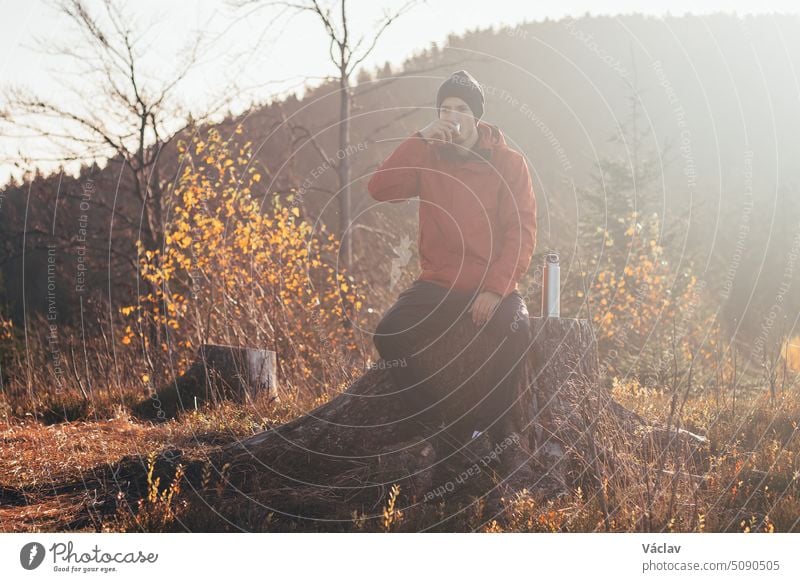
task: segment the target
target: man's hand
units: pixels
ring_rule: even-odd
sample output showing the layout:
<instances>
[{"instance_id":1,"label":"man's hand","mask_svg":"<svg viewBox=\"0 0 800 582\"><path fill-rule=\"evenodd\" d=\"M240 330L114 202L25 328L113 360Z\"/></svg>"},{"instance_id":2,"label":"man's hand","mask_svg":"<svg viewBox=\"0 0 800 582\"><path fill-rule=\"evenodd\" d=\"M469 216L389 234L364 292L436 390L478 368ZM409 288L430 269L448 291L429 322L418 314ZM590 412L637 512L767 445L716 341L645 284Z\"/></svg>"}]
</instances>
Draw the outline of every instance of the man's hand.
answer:
<instances>
[{"instance_id":1,"label":"man's hand","mask_svg":"<svg viewBox=\"0 0 800 582\"><path fill-rule=\"evenodd\" d=\"M502 299L501 295L490 291L484 291L479 294L470 307L470 311L473 322L477 325L481 325L489 320Z\"/></svg>"},{"instance_id":2,"label":"man's hand","mask_svg":"<svg viewBox=\"0 0 800 582\"><path fill-rule=\"evenodd\" d=\"M420 133L426 141L439 141L452 142L454 137L458 134L455 123L450 121L437 119L419 131Z\"/></svg>"}]
</instances>

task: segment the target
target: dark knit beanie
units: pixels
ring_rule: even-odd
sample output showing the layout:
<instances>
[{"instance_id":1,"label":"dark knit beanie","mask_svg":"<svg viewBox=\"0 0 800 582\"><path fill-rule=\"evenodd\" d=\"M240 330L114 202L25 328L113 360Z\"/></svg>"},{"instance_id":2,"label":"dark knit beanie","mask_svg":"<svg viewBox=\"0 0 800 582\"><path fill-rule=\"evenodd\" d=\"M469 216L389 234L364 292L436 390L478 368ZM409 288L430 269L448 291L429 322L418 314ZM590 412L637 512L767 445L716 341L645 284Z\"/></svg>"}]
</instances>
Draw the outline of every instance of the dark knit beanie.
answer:
<instances>
[{"instance_id":1,"label":"dark knit beanie","mask_svg":"<svg viewBox=\"0 0 800 582\"><path fill-rule=\"evenodd\" d=\"M459 70L453 74L443 82L438 91L436 102L437 114L438 114L443 100L448 97L457 97L463 100L470 108L476 120L482 117L484 110L484 94L480 85L477 81L471 74L464 70Z\"/></svg>"}]
</instances>

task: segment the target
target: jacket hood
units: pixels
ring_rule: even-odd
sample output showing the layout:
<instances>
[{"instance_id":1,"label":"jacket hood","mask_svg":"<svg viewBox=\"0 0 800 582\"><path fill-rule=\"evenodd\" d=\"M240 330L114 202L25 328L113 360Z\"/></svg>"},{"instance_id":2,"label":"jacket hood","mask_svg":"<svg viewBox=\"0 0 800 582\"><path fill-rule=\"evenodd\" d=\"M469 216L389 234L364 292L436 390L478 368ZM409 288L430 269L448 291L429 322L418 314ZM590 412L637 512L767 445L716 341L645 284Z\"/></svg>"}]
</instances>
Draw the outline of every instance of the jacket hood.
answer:
<instances>
[{"instance_id":1,"label":"jacket hood","mask_svg":"<svg viewBox=\"0 0 800 582\"><path fill-rule=\"evenodd\" d=\"M488 149L500 149L508 147L503 133L497 126L479 120L477 126L479 134L479 148Z\"/></svg>"}]
</instances>

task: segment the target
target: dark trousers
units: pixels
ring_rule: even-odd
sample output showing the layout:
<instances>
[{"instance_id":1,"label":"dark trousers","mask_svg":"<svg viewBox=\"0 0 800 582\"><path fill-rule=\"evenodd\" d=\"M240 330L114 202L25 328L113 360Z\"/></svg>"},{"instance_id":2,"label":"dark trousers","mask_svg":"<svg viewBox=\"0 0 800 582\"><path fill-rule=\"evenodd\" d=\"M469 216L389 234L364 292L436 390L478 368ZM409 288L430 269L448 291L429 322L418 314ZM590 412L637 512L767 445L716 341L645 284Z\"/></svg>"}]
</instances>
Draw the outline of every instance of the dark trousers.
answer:
<instances>
[{"instance_id":1,"label":"dark trousers","mask_svg":"<svg viewBox=\"0 0 800 582\"><path fill-rule=\"evenodd\" d=\"M472 318L468 310L479 291L463 292L451 290L431 282L418 280L410 287L400 293L396 301L385 313L376 328L373 341L381 357L388 363L402 361L404 365L388 365L399 390L407 391L409 398L420 411L431 406L423 378L416 365L416 358L434 341L441 341L441 335L460 317ZM516 389L530 345L530 323L526 304L519 292L514 291L500 302L485 325L490 336L497 339L499 346L490 363L492 382L485 388L489 394L479 407L475 430L487 430L494 440L501 441L509 431L509 414L517 395Z\"/></svg>"}]
</instances>

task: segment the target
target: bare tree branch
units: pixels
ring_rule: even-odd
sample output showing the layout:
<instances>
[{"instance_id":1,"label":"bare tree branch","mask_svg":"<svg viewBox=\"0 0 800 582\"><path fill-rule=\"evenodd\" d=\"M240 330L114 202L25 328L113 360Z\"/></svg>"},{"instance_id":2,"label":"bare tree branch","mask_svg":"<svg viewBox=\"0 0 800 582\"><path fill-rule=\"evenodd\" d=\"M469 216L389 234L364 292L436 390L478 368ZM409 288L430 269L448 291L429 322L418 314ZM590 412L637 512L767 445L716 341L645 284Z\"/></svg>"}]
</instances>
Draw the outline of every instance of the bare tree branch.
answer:
<instances>
[{"instance_id":1,"label":"bare tree branch","mask_svg":"<svg viewBox=\"0 0 800 582\"><path fill-rule=\"evenodd\" d=\"M417 4L419 0L410 0L394 13L386 15L363 54L357 54L365 40L363 36L353 45L346 0L340 0L338 5L340 22L335 22L334 12L331 8L322 6L318 0L310 0L303 2L259 2L257 0L234 1L237 7L287 7L298 13L312 13L320 21L329 40L328 52L330 60L337 70L340 102L338 121L336 123L339 133L339 149L346 152L350 142L350 119L353 97L351 89L350 78L356 67L371 54L381 36L394 21ZM349 226L351 213L350 202L350 160L345 156L334 164L339 182L339 229L341 236ZM342 262L346 267L352 264L352 253L349 238L342 236ZM320 155L329 160L309 130L304 135Z\"/></svg>"},{"instance_id":2,"label":"bare tree branch","mask_svg":"<svg viewBox=\"0 0 800 582\"><path fill-rule=\"evenodd\" d=\"M394 21L412 8L417 4L416 0L410 0L397 11L385 19L380 26L377 32L373 37L372 41L368 49L363 54L363 55L354 62L347 72L348 75L353 73L360 63L364 61L372 52L376 46L378 41L386 30ZM353 50L354 54L356 49Z\"/></svg>"}]
</instances>

